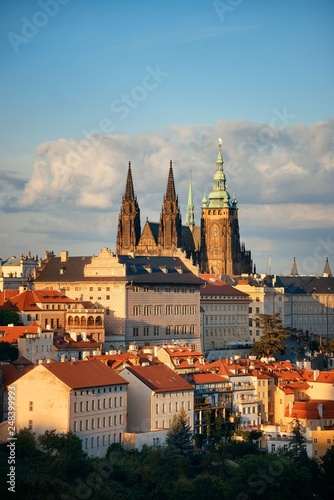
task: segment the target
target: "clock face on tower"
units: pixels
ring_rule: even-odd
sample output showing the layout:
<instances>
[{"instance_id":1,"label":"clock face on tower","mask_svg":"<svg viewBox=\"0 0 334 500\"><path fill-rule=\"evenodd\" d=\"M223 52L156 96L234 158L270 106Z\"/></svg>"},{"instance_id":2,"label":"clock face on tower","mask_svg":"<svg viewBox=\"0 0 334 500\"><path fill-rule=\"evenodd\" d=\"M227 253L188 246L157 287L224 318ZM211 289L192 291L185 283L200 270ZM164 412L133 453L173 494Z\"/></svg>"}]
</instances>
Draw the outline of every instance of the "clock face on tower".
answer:
<instances>
[{"instance_id":1,"label":"clock face on tower","mask_svg":"<svg viewBox=\"0 0 334 500\"><path fill-rule=\"evenodd\" d=\"M218 231L217 227L213 227L211 231L211 233L213 237L217 237L218 235Z\"/></svg>"}]
</instances>

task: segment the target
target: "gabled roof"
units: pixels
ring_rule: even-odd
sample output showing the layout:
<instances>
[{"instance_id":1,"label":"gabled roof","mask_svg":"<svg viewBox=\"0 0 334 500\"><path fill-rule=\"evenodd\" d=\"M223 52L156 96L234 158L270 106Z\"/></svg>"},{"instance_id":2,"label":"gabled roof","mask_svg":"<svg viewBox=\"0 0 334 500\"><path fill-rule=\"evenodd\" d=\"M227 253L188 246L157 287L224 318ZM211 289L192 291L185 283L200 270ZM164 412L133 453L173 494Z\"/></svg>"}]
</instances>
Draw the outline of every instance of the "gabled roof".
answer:
<instances>
[{"instance_id":1,"label":"gabled roof","mask_svg":"<svg viewBox=\"0 0 334 500\"><path fill-rule=\"evenodd\" d=\"M149 366L139 366L141 367L128 366L124 368L135 376L148 387L153 391L161 393L163 392L182 391L193 391L194 387L187 382L179 375L165 365L153 365Z\"/></svg>"},{"instance_id":2,"label":"gabled roof","mask_svg":"<svg viewBox=\"0 0 334 500\"><path fill-rule=\"evenodd\" d=\"M71 389L81 389L111 385L128 384L125 380L107 366L99 361L95 360L90 361L62 362L39 365L33 369L47 370Z\"/></svg>"}]
</instances>

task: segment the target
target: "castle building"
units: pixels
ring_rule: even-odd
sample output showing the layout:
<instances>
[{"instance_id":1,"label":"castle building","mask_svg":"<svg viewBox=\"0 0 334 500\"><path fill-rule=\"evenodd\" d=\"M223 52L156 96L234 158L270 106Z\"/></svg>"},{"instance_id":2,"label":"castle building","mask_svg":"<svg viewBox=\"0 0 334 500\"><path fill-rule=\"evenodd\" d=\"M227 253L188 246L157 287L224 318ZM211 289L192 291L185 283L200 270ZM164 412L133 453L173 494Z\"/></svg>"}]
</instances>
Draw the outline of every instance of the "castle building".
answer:
<instances>
[{"instance_id":1,"label":"castle building","mask_svg":"<svg viewBox=\"0 0 334 500\"><path fill-rule=\"evenodd\" d=\"M195 212L193 200L192 180L190 176L188 199L186 210L186 225L182 224L181 214L177 194L176 195L172 160L170 163L166 193L164 197L159 223L153 223L147 220L141 232L140 213L139 205L134 189L131 166L129 162L125 191L122 201L118 222L116 248L116 255L175 256L179 249L185 252L202 273L207 273L237 275L243 273L252 273L252 266L251 253L245 250L244 244L240 244L237 201L235 195L231 198L227 190L220 142L216 164L216 171L213 178L213 188L207 200L205 196L202 201L200 226L195 226Z\"/></svg>"}]
</instances>

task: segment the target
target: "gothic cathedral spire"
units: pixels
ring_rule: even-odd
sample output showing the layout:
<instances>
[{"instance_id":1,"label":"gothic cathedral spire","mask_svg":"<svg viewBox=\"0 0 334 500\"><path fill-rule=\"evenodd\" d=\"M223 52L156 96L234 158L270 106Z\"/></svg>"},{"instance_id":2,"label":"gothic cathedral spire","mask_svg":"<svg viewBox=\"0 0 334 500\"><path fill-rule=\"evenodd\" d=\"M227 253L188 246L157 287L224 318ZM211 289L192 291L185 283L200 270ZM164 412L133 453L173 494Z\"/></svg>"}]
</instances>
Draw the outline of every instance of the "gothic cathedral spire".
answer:
<instances>
[{"instance_id":1,"label":"gothic cathedral spire","mask_svg":"<svg viewBox=\"0 0 334 500\"><path fill-rule=\"evenodd\" d=\"M136 196L135 196L134 191L131 166L131 161L128 165L128 170L125 190L125 194L122 198L122 203L119 216L118 223L116 246L116 252L118 256L135 252L136 247L140 238L141 233L140 216L140 211Z\"/></svg>"},{"instance_id":2,"label":"gothic cathedral spire","mask_svg":"<svg viewBox=\"0 0 334 500\"><path fill-rule=\"evenodd\" d=\"M170 165L167 184L166 194L164 197L162 210L160 218L158 240L158 244L161 249L162 255L172 255L175 250L182 246L182 224L178 200L175 189L172 160L170 161Z\"/></svg>"},{"instance_id":3,"label":"gothic cathedral spire","mask_svg":"<svg viewBox=\"0 0 334 500\"><path fill-rule=\"evenodd\" d=\"M189 227L191 232L193 232L195 225L194 205L193 200L193 195L192 180L191 171L190 173L189 187L188 194L188 201L186 209L186 226L188 226Z\"/></svg>"}]
</instances>

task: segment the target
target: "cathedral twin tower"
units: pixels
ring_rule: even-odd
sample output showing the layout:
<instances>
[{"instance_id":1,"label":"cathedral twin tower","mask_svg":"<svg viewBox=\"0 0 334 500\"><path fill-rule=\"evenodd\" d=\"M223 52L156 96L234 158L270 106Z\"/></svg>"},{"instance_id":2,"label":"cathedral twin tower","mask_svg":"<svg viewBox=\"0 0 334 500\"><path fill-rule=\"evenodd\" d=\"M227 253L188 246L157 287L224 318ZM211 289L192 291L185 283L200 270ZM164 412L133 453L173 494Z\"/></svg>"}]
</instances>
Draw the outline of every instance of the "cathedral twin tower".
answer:
<instances>
[{"instance_id":1,"label":"cathedral twin tower","mask_svg":"<svg viewBox=\"0 0 334 500\"><path fill-rule=\"evenodd\" d=\"M154 256L175 256L181 250L197 265L201 273L208 273L218 275L239 275L243 273L250 274L252 270L251 252L245 250L244 244L240 245L237 201L234 196L231 198L226 189L226 180L223 168L223 161L220 141L216 165L216 171L213 178L213 188L207 199L203 198L201 208L201 225L196 227L195 222L192 186L192 180L190 179L186 217L186 224L182 225L180 210L175 188L172 161L170 163L166 193L164 197L159 223L152 223L147 220L141 232L139 205L134 191L131 166L129 161L125 192L122 201L118 222L116 248L117 255Z\"/></svg>"}]
</instances>

